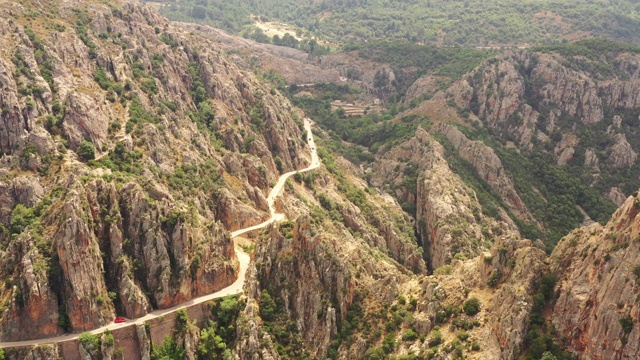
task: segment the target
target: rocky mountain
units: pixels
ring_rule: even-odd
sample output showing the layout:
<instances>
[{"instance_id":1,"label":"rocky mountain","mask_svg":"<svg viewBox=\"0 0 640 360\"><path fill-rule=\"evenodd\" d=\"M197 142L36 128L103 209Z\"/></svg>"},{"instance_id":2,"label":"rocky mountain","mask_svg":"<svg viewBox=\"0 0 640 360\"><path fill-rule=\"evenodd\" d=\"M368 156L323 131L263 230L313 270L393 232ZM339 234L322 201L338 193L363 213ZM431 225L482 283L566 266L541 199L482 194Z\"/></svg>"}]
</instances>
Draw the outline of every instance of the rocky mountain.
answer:
<instances>
[{"instance_id":1,"label":"rocky mountain","mask_svg":"<svg viewBox=\"0 0 640 360\"><path fill-rule=\"evenodd\" d=\"M473 71L458 78L430 73L413 82L424 69L401 70L372 56L360 62L355 51L308 59L295 50L256 44L202 27L171 23L144 6L127 2L0 2L0 108L0 277L6 285L1 292L0 341L41 338L92 329L113 321L117 314L133 319L225 287L237 278L239 267L229 232L259 223L270 215L266 195L282 173L307 166L309 160L301 118L313 115L321 167L289 178L275 206L287 219L237 240L252 256L243 295L227 297L114 333L80 337L79 341L29 348L6 349L7 358L53 359L73 353L84 359L163 358L283 359L287 358L538 359L547 351L560 360L570 358L563 348L580 358L632 358L638 351L638 212L637 177L637 105L638 50L599 42L505 52L479 63L485 53L464 64L480 63ZM393 105L396 113L368 114L361 119L340 118L329 106L311 106L324 88L369 101L380 94L402 90L407 96ZM285 81L304 85L287 100L273 83L275 75L260 68L277 64L289 69ZM605 223L614 206L603 198L606 194L622 205L606 225L594 223L564 234L589 218ZM309 85L327 81L358 86L361 94L351 88Z\"/></svg>"},{"instance_id":2,"label":"rocky mountain","mask_svg":"<svg viewBox=\"0 0 640 360\"><path fill-rule=\"evenodd\" d=\"M550 257L552 271L558 276L559 282L557 291L559 296L553 308L552 321L559 334L565 338L569 348L585 358L634 358L640 350L639 331L640 311L638 305L638 297L640 293L640 258L638 254L640 246L640 199L636 191L615 213L610 221L604 226L594 224L574 231L562 239Z\"/></svg>"},{"instance_id":3,"label":"rocky mountain","mask_svg":"<svg viewBox=\"0 0 640 360\"><path fill-rule=\"evenodd\" d=\"M305 164L300 116L283 97L260 84L251 73L242 72L204 39L171 26L169 22L144 7L127 3L108 6L99 2L0 3L2 28L0 61L2 124L0 130L1 266L0 276L4 282L0 337L3 341L36 338L95 328L112 321L116 314L136 318L156 308L166 308L224 287L235 281L238 266L228 231L259 222L268 215L264 193L281 173Z\"/></svg>"},{"instance_id":4,"label":"rocky mountain","mask_svg":"<svg viewBox=\"0 0 640 360\"><path fill-rule=\"evenodd\" d=\"M400 245L417 250L416 244L375 240L366 229L368 221L385 239L390 229L393 238L410 239L407 227L398 227L403 221L397 205L378 194L362 191L360 197L350 195L358 190L349 188L345 180L349 179L363 190L367 185L340 170L350 164L324 156L325 167L317 177L292 184L283 203L284 212L294 221L274 226L256 241L254 280L247 282L248 306L241 315L240 344L235 348L240 358L252 357L262 359L289 357L372 358L394 354L411 358L464 355L473 358L516 358L529 328L528 316L533 304L532 297L546 268L544 252L520 237L514 225L508 234L481 235L480 227L504 225L477 212L478 222L470 208L481 209L472 190L466 187L441 158L427 172L432 172L430 183L423 181L438 194L419 192L420 196L434 203L423 207L438 221L431 226L438 237L431 238L426 257L440 266L434 275L426 276L421 261L406 264L407 255L395 255L392 249ZM425 132L419 130L415 136L438 157L442 147ZM460 238L458 221L466 215L469 229L479 232ZM478 314L470 309L466 314L463 309L472 298L482 303ZM380 207L394 221L388 225L374 225L385 221L377 218ZM461 196L467 196L466 204L457 204ZM492 241L481 242L483 236L491 236ZM364 224L365 228L353 228L354 223ZM361 211L353 212L347 209L354 206Z\"/></svg>"}]
</instances>

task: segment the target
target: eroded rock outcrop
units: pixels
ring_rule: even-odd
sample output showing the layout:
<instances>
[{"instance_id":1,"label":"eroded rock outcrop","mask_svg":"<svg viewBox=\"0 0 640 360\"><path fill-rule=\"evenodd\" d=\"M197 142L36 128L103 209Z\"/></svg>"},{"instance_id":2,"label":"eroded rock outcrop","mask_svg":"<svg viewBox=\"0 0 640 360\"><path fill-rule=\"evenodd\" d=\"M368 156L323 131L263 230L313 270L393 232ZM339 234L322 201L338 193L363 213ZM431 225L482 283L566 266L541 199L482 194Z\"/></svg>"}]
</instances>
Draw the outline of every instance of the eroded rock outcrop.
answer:
<instances>
[{"instance_id":1,"label":"eroded rock outcrop","mask_svg":"<svg viewBox=\"0 0 640 360\"><path fill-rule=\"evenodd\" d=\"M411 183L405 188L397 185L406 183L405 177L408 172L408 167L415 167L416 175L415 193L404 194L396 192L396 196L416 203L416 229L421 238L431 266L433 270L446 264L457 254L470 258L489 248L491 244L492 229L504 227L508 231L517 228L505 213L500 217L507 220L504 224L497 227L491 220L483 215L482 208L471 189L469 189L449 167L444 157L444 148L423 129L418 127L414 137L387 152L375 163L372 181L375 185L383 187L389 186L399 189L395 191L411 189ZM499 158L493 171L483 164L478 164L488 178L499 177L503 179ZM491 150L483 147L480 151ZM398 161L406 158L406 162ZM508 187L508 177L505 182Z\"/></svg>"},{"instance_id":2,"label":"eroded rock outcrop","mask_svg":"<svg viewBox=\"0 0 640 360\"><path fill-rule=\"evenodd\" d=\"M5 350L5 355L7 359L14 360L43 360L56 359L60 358L59 347L52 345L45 345L43 346L38 346L27 348L9 349Z\"/></svg>"},{"instance_id":3,"label":"eroded rock outcrop","mask_svg":"<svg viewBox=\"0 0 640 360\"><path fill-rule=\"evenodd\" d=\"M479 176L493 189L499 194L507 206L523 220L532 220L533 218L517 193L514 187L512 180L508 177L500 159L490 147L485 145L482 141L473 141L469 139L458 129L452 125L444 125L439 129L452 144L462 158L470 162L474 167Z\"/></svg>"}]
</instances>

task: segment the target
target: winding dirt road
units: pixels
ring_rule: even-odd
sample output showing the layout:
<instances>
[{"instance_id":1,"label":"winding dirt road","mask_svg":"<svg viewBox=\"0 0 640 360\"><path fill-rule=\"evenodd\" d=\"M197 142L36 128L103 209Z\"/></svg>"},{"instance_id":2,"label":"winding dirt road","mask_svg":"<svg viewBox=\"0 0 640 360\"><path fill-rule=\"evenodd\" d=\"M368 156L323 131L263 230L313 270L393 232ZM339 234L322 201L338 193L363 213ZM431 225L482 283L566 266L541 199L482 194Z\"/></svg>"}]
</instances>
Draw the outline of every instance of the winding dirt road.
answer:
<instances>
[{"instance_id":1,"label":"winding dirt road","mask_svg":"<svg viewBox=\"0 0 640 360\"><path fill-rule=\"evenodd\" d=\"M135 319L130 319L123 323L113 323L88 331L93 334L100 334L108 330L113 330L135 325L136 324L143 324L147 321L205 302L230 295L242 293L247 269L250 262L250 256L246 253L237 245L235 251L239 261L240 272L235 282L229 286L214 293L196 298L170 308L153 311L142 317ZM276 213L274 203L275 199L281 192L288 178L299 172L306 172L317 168L321 165L316 151L316 147L311 129L311 123L310 119L304 118L304 125L307 135L308 144L311 155L311 164L306 168L296 171L287 172L281 176L276 184L270 192L267 198L270 212L270 218L264 222L250 227L234 231L230 234L232 239L249 232L263 228L272 223L281 221L285 218L284 214ZM78 339L81 333L73 333L60 336L47 338L23 341L7 342L0 342L0 348L21 347L58 343Z\"/></svg>"}]
</instances>

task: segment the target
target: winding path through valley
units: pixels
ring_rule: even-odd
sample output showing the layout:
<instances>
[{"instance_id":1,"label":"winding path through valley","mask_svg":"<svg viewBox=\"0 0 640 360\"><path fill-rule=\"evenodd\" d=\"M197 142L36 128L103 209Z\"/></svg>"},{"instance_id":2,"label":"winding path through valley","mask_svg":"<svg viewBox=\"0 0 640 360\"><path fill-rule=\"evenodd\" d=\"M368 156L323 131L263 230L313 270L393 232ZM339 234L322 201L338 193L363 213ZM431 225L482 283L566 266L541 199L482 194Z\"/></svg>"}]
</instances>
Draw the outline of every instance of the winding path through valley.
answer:
<instances>
[{"instance_id":1,"label":"winding path through valley","mask_svg":"<svg viewBox=\"0 0 640 360\"><path fill-rule=\"evenodd\" d=\"M143 324L147 321L199 304L215 299L242 292L247 269L250 262L250 256L242 250L239 246L235 246L235 252L239 261L239 272L237 280L227 287L211 294L196 298L170 308L153 311L142 317L135 319L131 319L119 324L113 323L88 331L93 334L100 334L108 330L112 331L118 329L139 324ZM287 179L298 172L306 172L318 168L320 163L311 129L311 120L305 117L304 122L304 127L307 133L307 138L311 156L311 164L306 168L299 170L288 172L280 176L278 181L270 192L267 198L270 212L270 218L262 223L246 228L234 231L230 234L232 239L249 232L263 228L272 223L281 221L285 218L284 214L276 213L274 203L276 198L283 189ZM22 347L58 343L78 339L81 333L73 333L54 337L22 341L8 342L0 342L0 348Z\"/></svg>"}]
</instances>

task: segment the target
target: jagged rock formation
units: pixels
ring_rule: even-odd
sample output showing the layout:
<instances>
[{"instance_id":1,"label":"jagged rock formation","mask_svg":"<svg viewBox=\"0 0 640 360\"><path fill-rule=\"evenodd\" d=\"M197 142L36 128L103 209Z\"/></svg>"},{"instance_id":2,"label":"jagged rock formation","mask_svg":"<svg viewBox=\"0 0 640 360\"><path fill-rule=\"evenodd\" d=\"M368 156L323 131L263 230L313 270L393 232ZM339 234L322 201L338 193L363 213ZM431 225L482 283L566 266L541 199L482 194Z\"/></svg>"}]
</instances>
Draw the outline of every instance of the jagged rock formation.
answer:
<instances>
[{"instance_id":1,"label":"jagged rock formation","mask_svg":"<svg viewBox=\"0 0 640 360\"><path fill-rule=\"evenodd\" d=\"M154 308L165 308L226 286L236 278L237 264L228 232L265 220L268 207L264 193L282 172L302 167L306 161L298 114L281 95L257 82L239 56L230 61L214 42L178 29L143 6L118 3L113 9L97 2L46 4L0 4L0 41L4 52L0 56L0 152L0 278L7 285L1 294L0 340L28 339L93 328L111 321L116 314L138 318ZM276 207L291 220L273 225L257 237L253 264L245 285L246 303L235 326L234 359L275 359L297 357L355 359L382 353L426 357L447 353L477 358L514 359L521 355L531 326L529 320L542 274L551 269L560 279L551 321L576 355L597 358L631 357L638 352L637 259L640 199L629 198L606 228L596 224L577 230L562 241L549 259L535 242L521 238L513 220L534 221L495 151L480 141L471 139L453 125L440 125L416 133L383 149L366 172L369 184L358 177L366 173L343 159L323 155L324 167L291 179ZM638 108L638 59L634 54L616 54L616 70L627 76L601 78L570 67L559 54L517 51L492 59L434 99L470 109L470 121L482 121L526 152L544 144L562 167L582 160L593 176L609 168L626 169L637 165L637 142L630 132L628 109ZM297 52L267 47L266 52L294 59L297 71L326 68L307 78L291 76L288 81L339 81L342 75L379 96L403 78L395 69L366 61L351 65L341 53L314 63ZM435 137L451 144L457 156L465 160L507 206L491 213L478 201L479 195L449 166L447 150ZM189 359L196 358L201 332L187 321L173 339ZM115 358L114 350L103 334L100 348L77 344L82 358ZM8 350L9 358L58 358L58 347ZM606 125L605 148L571 131L579 125L595 127ZM430 74L409 90L406 104L439 86ZM135 329L141 359L150 359L152 339L143 325ZM56 15L45 25L19 15L35 9ZM473 296L481 304L477 314L464 314L460 308ZM416 216L415 224L393 199L370 185L391 193ZM621 201L625 193L618 187L607 188L613 201ZM444 336L437 345L428 344L438 331ZM608 116L613 107L620 115Z\"/></svg>"},{"instance_id":2,"label":"jagged rock formation","mask_svg":"<svg viewBox=\"0 0 640 360\"><path fill-rule=\"evenodd\" d=\"M153 308L165 308L224 287L236 278L237 262L227 230L260 222L268 211L263 193L282 172L305 165L300 117L282 96L262 86L251 74L240 71L212 42L174 27L146 7L122 2L110 7L98 2L52 3L0 3L1 48L0 63L2 124L0 128L0 239L3 244L0 256L0 278L8 285L2 293L4 311L0 319L0 340L29 339L94 328L113 320L116 314L132 318L142 316ZM44 23L21 16L30 10L53 15Z\"/></svg>"},{"instance_id":3,"label":"jagged rock formation","mask_svg":"<svg viewBox=\"0 0 640 360\"><path fill-rule=\"evenodd\" d=\"M457 253L466 257L474 257L491 246L491 242L495 231L504 232L517 231L515 226L506 214L501 217L507 222L499 225L494 220L483 215L481 206L473 193L449 167L444 157L444 148L422 128L418 128L413 137L388 151L374 164L372 182L376 186L389 189L395 189L398 198L416 202L416 229L421 238L431 266L434 269L449 263ZM415 170L417 176L411 177L406 175ZM497 169L495 173L501 172Z\"/></svg>"},{"instance_id":4,"label":"jagged rock formation","mask_svg":"<svg viewBox=\"0 0 640 360\"><path fill-rule=\"evenodd\" d=\"M614 124L606 133L610 144L603 149L608 155L604 163L613 168L630 167L635 164L638 149L634 149L624 137L635 133L633 123L637 120L632 112L640 107L640 85L637 65L640 61L637 55L620 50L608 54L598 61L585 57L574 57L552 52L534 52L528 51L508 52L486 62L448 90L457 106L470 110L476 116L498 131L507 139L514 139L522 148L530 149L538 143L551 141L553 146L557 145L556 134L580 136L571 146L562 146L556 153L558 163L563 165L571 162L578 151L588 167L596 162L595 153L583 146L593 146L590 133L581 129L602 129L601 123ZM602 45L594 51L612 51ZM596 67L597 62L603 68Z\"/></svg>"},{"instance_id":5,"label":"jagged rock formation","mask_svg":"<svg viewBox=\"0 0 640 360\"><path fill-rule=\"evenodd\" d=\"M438 131L442 133L452 144L460 156L472 164L480 178L486 182L494 190L499 194L507 206L516 214L525 221L531 221L534 219L517 193L514 187L512 180L508 177L500 159L491 148L480 141L472 141L465 136L459 129L452 125L442 125Z\"/></svg>"},{"instance_id":6,"label":"jagged rock formation","mask_svg":"<svg viewBox=\"0 0 640 360\"><path fill-rule=\"evenodd\" d=\"M559 284L556 291L559 295L553 308L552 321L559 334L567 341L568 348L583 358L603 359L612 358L635 358L640 351L640 309L637 302L640 291L640 200L637 193L625 201L606 226L595 224L576 230L563 238L551 255L551 270L559 277Z\"/></svg>"}]
</instances>

